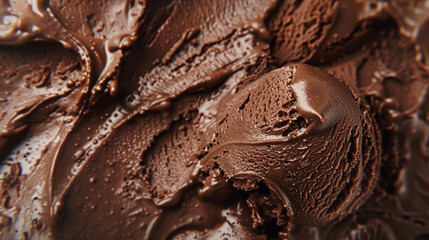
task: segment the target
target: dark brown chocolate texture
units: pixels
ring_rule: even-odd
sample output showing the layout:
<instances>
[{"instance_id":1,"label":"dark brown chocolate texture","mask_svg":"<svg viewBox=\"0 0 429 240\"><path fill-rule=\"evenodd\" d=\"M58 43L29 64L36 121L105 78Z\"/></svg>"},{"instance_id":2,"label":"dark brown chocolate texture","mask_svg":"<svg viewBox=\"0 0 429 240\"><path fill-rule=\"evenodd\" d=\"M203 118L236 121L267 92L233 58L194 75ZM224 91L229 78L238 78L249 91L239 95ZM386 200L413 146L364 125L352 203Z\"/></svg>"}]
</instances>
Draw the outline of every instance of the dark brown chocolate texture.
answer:
<instances>
[{"instance_id":1,"label":"dark brown chocolate texture","mask_svg":"<svg viewBox=\"0 0 429 240\"><path fill-rule=\"evenodd\" d=\"M293 0L250 0L76 1L45 0L25 1L4 0L0 5L0 239L382 239L429 239L429 152L429 102L427 96L429 76L429 6L427 1Z\"/></svg>"},{"instance_id":2,"label":"dark brown chocolate texture","mask_svg":"<svg viewBox=\"0 0 429 240\"><path fill-rule=\"evenodd\" d=\"M220 115L223 121L216 130L218 144L207 154L215 160L228 177L242 179L259 179L265 182L285 203L292 216L292 221L310 225L323 225L336 218L341 217L360 206L374 187L379 172L380 156L379 135L377 127L366 107L358 98L354 97L347 86L322 70L306 65L293 65L270 72L231 98L226 97L220 105Z\"/></svg>"}]
</instances>

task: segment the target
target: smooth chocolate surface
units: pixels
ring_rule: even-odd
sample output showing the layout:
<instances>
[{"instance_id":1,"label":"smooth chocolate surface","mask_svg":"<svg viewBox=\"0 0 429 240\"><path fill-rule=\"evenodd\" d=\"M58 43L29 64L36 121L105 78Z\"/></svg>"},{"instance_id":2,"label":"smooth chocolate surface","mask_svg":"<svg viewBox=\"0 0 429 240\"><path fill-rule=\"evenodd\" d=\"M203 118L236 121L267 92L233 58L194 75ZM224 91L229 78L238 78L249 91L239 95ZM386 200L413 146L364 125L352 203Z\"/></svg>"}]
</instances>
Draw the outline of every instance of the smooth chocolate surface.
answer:
<instances>
[{"instance_id":1,"label":"smooth chocolate surface","mask_svg":"<svg viewBox=\"0 0 429 240\"><path fill-rule=\"evenodd\" d=\"M429 239L429 103L427 95L429 80L429 5L427 1L291 0L220 0L152 1L134 0L76 1L44 0L24 1L4 0L0 5L0 239L407 239L414 240Z\"/></svg>"}]
</instances>

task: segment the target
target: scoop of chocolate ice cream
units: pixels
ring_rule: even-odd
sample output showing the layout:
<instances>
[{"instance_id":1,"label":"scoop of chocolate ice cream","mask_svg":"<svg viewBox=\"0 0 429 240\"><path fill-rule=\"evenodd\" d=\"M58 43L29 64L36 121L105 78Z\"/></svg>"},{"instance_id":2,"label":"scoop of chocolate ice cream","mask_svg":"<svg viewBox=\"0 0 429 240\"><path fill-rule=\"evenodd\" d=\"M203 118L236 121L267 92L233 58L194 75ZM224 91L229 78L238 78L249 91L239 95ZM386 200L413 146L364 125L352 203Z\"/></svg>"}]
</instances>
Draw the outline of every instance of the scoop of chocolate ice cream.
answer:
<instances>
[{"instance_id":1,"label":"scoop of chocolate ice cream","mask_svg":"<svg viewBox=\"0 0 429 240\"><path fill-rule=\"evenodd\" d=\"M362 204L368 197L376 182L380 160L380 149L378 129L365 104L344 83L325 72L312 66L299 64L289 66L270 72L236 94L226 97L219 106L219 123L216 130L218 144L211 148L204 159L213 159L230 179L250 179L256 181L262 180L282 199L296 222L308 225L319 225L345 215ZM245 183L239 188L248 189Z\"/></svg>"},{"instance_id":2,"label":"scoop of chocolate ice cream","mask_svg":"<svg viewBox=\"0 0 429 240\"><path fill-rule=\"evenodd\" d=\"M76 0L2 0L0 4L0 239L331 239L429 239L429 177L429 94L429 6L426 1L382 0L128 0L80 1Z\"/></svg>"}]
</instances>

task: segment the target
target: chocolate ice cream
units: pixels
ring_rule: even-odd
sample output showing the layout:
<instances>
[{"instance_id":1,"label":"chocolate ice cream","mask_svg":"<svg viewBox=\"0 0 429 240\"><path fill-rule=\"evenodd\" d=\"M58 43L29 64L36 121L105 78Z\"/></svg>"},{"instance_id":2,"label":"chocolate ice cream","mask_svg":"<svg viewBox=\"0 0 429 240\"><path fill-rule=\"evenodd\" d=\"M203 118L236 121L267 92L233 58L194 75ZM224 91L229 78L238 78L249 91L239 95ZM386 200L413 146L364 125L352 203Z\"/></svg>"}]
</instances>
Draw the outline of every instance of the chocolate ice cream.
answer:
<instances>
[{"instance_id":1,"label":"chocolate ice cream","mask_svg":"<svg viewBox=\"0 0 429 240\"><path fill-rule=\"evenodd\" d=\"M428 162L429 104L427 97L429 74L429 4L424 1L297 0L247 1L211 0L161 1L21 1L8 0L0 2L0 194L0 239L377 239L429 239L429 193Z\"/></svg>"}]
</instances>

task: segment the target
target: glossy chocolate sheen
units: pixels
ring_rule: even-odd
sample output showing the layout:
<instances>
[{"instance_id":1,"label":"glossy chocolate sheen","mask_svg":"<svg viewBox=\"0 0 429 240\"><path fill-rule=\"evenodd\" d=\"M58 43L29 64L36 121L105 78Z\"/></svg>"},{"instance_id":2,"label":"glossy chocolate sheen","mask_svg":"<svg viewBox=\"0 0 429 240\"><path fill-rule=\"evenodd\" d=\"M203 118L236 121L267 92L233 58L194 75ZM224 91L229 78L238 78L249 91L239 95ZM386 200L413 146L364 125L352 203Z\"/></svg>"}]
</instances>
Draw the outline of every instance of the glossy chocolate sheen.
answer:
<instances>
[{"instance_id":1,"label":"glossy chocolate sheen","mask_svg":"<svg viewBox=\"0 0 429 240\"><path fill-rule=\"evenodd\" d=\"M429 239L429 150L429 103L427 96L429 77L429 4L425 1L294 0L220 1L203 0L169 1L117 0L95 1L22 1L6 0L0 2L0 239L405 239L416 240Z\"/></svg>"}]
</instances>

